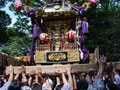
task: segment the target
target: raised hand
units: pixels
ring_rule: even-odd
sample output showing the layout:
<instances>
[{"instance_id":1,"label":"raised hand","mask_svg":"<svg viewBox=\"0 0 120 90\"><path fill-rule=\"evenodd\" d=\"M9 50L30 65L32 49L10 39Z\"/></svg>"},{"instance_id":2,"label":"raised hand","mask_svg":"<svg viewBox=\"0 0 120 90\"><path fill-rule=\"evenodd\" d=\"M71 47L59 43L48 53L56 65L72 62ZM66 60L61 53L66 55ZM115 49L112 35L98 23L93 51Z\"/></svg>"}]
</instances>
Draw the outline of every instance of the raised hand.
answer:
<instances>
[{"instance_id":1,"label":"raised hand","mask_svg":"<svg viewBox=\"0 0 120 90\"><path fill-rule=\"evenodd\" d=\"M69 72L67 71L71 72L72 68L70 64L68 64L66 68L67 72Z\"/></svg>"},{"instance_id":2,"label":"raised hand","mask_svg":"<svg viewBox=\"0 0 120 90\"><path fill-rule=\"evenodd\" d=\"M36 72L36 74L42 74L42 70L41 67L37 67Z\"/></svg>"},{"instance_id":3,"label":"raised hand","mask_svg":"<svg viewBox=\"0 0 120 90\"><path fill-rule=\"evenodd\" d=\"M104 56L100 56L100 59L98 60L99 66L101 69L103 67L104 68L106 64L107 58Z\"/></svg>"},{"instance_id":4,"label":"raised hand","mask_svg":"<svg viewBox=\"0 0 120 90\"><path fill-rule=\"evenodd\" d=\"M5 70L5 74L8 75L9 75L9 74L14 72L14 69L12 65L11 65Z\"/></svg>"},{"instance_id":5,"label":"raised hand","mask_svg":"<svg viewBox=\"0 0 120 90\"><path fill-rule=\"evenodd\" d=\"M21 72L24 73L26 72L26 69L24 65L22 65L21 68Z\"/></svg>"},{"instance_id":6,"label":"raised hand","mask_svg":"<svg viewBox=\"0 0 120 90\"><path fill-rule=\"evenodd\" d=\"M12 84L13 79L13 75L14 69L12 65L11 64L8 68L8 69L10 75L8 81L9 82L11 82Z\"/></svg>"},{"instance_id":7,"label":"raised hand","mask_svg":"<svg viewBox=\"0 0 120 90\"><path fill-rule=\"evenodd\" d=\"M100 56L100 58L98 62L99 64L99 73L97 78L102 78L103 77L103 73L105 68L106 62L107 61L106 57L102 56Z\"/></svg>"},{"instance_id":8,"label":"raised hand","mask_svg":"<svg viewBox=\"0 0 120 90\"><path fill-rule=\"evenodd\" d=\"M17 71L17 74L21 74L22 73L22 69L20 67Z\"/></svg>"},{"instance_id":9,"label":"raised hand","mask_svg":"<svg viewBox=\"0 0 120 90\"><path fill-rule=\"evenodd\" d=\"M11 64L8 68L9 72L12 73L13 73L14 69L12 65Z\"/></svg>"},{"instance_id":10,"label":"raised hand","mask_svg":"<svg viewBox=\"0 0 120 90\"><path fill-rule=\"evenodd\" d=\"M35 70L32 70L30 73L31 76L35 75Z\"/></svg>"},{"instance_id":11,"label":"raised hand","mask_svg":"<svg viewBox=\"0 0 120 90\"><path fill-rule=\"evenodd\" d=\"M57 68L55 71L55 74L61 74L62 72L63 71Z\"/></svg>"}]
</instances>

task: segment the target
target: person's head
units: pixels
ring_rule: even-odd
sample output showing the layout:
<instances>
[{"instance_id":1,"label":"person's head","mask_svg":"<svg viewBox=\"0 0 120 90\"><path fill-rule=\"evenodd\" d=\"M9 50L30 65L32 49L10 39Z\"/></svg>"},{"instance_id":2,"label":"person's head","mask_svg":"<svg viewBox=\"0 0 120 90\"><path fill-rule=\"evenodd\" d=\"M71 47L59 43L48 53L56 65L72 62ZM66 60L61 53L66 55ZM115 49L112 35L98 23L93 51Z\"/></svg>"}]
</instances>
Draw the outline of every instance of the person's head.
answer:
<instances>
[{"instance_id":1,"label":"person's head","mask_svg":"<svg viewBox=\"0 0 120 90\"><path fill-rule=\"evenodd\" d=\"M63 84L58 85L56 86L56 90L61 90L63 86Z\"/></svg>"},{"instance_id":2,"label":"person's head","mask_svg":"<svg viewBox=\"0 0 120 90\"><path fill-rule=\"evenodd\" d=\"M28 86L25 86L21 87L21 89L19 90L33 90Z\"/></svg>"},{"instance_id":3,"label":"person's head","mask_svg":"<svg viewBox=\"0 0 120 90\"><path fill-rule=\"evenodd\" d=\"M4 67L0 67L0 75L5 75L5 72L6 68Z\"/></svg>"},{"instance_id":4,"label":"person's head","mask_svg":"<svg viewBox=\"0 0 120 90\"><path fill-rule=\"evenodd\" d=\"M83 79L77 82L77 90L87 90L88 88L88 84L86 80Z\"/></svg>"},{"instance_id":5,"label":"person's head","mask_svg":"<svg viewBox=\"0 0 120 90\"><path fill-rule=\"evenodd\" d=\"M42 90L42 88L41 84L35 83L34 85L33 83L32 90Z\"/></svg>"},{"instance_id":6,"label":"person's head","mask_svg":"<svg viewBox=\"0 0 120 90\"><path fill-rule=\"evenodd\" d=\"M118 86L112 82L110 82L106 84L106 89L109 90L119 90Z\"/></svg>"},{"instance_id":7,"label":"person's head","mask_svg":"<svg viewBox=\"0 0 120 90\"><path fill-rule=\"evenodd\" d=\"M47 80L48 80L51 87L52 89L54 85L54 84L52 80L49 78L48 78L44 84L43 83L42 88L46 88L47 86Z\"/></svg>"},{"instance_id":8,"label":"person's head","mask_svg":"<svg viewBox=\"0 0 120 90\"><path fill-rule=\"evenodd\" d=\"M0 77L0 87L2 87L4 83L2 79Z\"/></svg>"},{"instance_id":9,"label":"person's head","mask_svg":"<svg viewBox=\"0 0 120 90\"><path fill-rule=\"evenodd\" d=\"M13 82L10 86L8 90L21 90L20 84L18 80L17 80L13 81Z\"/></svg>"},{"instance_id":10,"label":"person's head","mask_svg":"<svg viewBox=\"0 0 120 90\"><path fill-rule=\"evenodd\" d=\"M117 64L113 65L115 66L115 72L119 74L120 76L120 64L115 63Z\"/></svg>"},{"instance_id":11,"label":"person's head","mask_svg":"<svg viewBox=\"0 0 120 90\"><path fill-rule=\"evenodd\" d=\"M117 72L120 76L120 69L118 68L114 70Z\"/></svg>"}]
</instances>

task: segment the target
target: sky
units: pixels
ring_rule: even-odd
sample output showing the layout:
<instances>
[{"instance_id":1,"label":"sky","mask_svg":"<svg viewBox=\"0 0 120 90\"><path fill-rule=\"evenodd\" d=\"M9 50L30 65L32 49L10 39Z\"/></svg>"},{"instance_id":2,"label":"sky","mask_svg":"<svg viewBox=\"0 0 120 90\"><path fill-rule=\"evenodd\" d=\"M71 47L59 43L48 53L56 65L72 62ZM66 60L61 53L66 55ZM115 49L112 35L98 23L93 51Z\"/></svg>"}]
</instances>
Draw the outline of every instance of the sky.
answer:
<instances>
[{"instance_id":1,"label":"sky","mask_svg":"<svg viewBox=\"0 0 120 90\"><path fill-rule=\"evenodd\" d=\"M12 20L11 22L13 22L7 27L12 27L13 25L16 21L17 16L15 16L13 12L9 10L9 5L12 3L10 2L6 5L7 6L1 9L2 10L6 11L7 14L9 14Z\"/></svg>"}]
</instances>

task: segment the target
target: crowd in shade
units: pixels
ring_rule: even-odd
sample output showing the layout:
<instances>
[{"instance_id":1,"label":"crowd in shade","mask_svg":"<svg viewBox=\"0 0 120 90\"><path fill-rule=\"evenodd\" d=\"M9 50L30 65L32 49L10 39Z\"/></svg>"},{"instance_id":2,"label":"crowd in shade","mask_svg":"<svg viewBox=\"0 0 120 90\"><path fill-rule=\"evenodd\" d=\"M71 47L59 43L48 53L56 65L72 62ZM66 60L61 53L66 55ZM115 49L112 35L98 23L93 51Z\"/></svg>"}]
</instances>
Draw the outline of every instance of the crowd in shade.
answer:
<instances>
[{"instance_id":1,"label":"crowd in shade","mask_svg":"<svg viewBox=\"0 0 120 90\"><path fill-rule=\"evenodd\" d=\"M119 67L114 67L112 63L109 64L111 65L106 65L106 57L102 56L104 57L100 57L99 61L98 59L99 68L97 72L95 71L91 68L86 72L84 73L80 72L72 71L71 65L69 63L67 66L65 71L63 72L62 70L58 69L56 69L54 74L48 74L47 72L43 72L41 68L39 67L36 68L36 70L32 70L32 68L30 74L26 73L26 69L25 66L20 66L17 71L17 73L14 73L14 69L13 66L10 65L6 70L5 68L4 76L3 74L0 78L0 90L120 90L120 71Z\"/></svg>"}]
</instances>

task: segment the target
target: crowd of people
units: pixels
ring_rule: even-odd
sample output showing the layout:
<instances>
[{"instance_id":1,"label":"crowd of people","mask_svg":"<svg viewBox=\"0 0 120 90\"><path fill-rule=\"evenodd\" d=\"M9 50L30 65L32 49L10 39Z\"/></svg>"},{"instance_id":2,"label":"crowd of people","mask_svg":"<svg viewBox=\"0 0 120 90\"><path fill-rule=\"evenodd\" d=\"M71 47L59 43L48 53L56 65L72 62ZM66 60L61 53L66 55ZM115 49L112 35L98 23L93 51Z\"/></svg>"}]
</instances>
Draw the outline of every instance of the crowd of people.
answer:
<instances>
[{"instance_id":1,"label":"crowd of people","mask_svg":"<svg viewBox=\"0 0 120 90\"><path fill-rule=\"evenodd\" d=\"M120 90L120 72L118 67L114 68L113 69L113 65L111 62L109 66L106 65L106 57L102 56L104 57L100 57L99 61L98 59L99 68L98 72L96 72L91 68L86 72L83 74L80 72L72 71L71 65L69 63L66 68L66 72L61 71L63 70L57 69L56 69L55 73L52 75L47 74L47 72L45 73L41 71L43 70L39 67L38 66L37 70L32 70L32 68L31 67L31 71L28 75L26 72L26 70L25 66L21 66L17 71L18 72L14 74L14 70L13 66L10 65L5 71L4 75L0 77L0 90Z\"/></svg>"}]
</instances>

